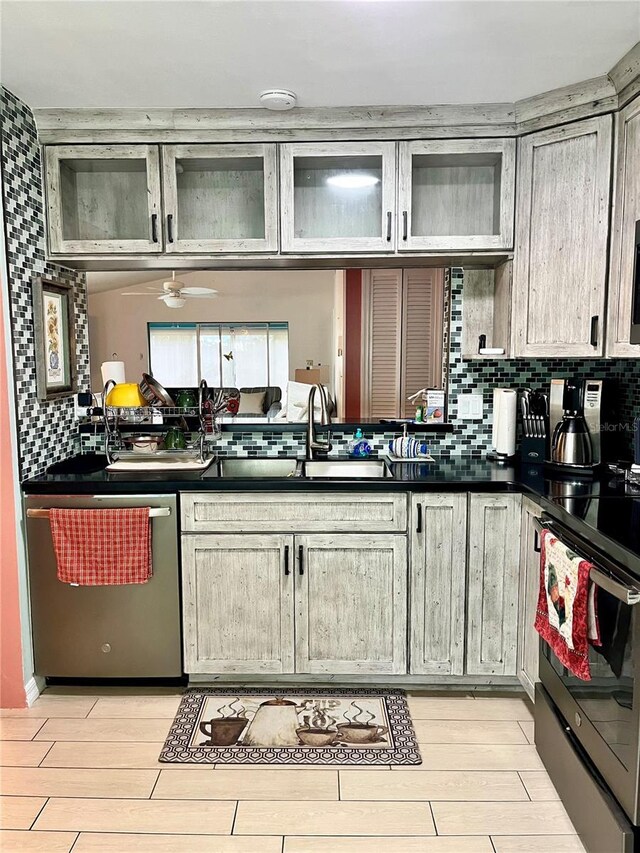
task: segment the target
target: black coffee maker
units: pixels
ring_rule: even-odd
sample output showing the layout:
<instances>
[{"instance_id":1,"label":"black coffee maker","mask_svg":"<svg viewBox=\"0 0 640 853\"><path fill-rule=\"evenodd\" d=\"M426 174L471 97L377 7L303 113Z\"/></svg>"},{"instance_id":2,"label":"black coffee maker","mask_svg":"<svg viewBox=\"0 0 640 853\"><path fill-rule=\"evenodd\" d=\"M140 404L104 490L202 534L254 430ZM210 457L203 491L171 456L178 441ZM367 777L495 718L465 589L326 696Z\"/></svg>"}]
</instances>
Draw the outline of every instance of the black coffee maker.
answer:
<instances>
[{"instance_id":1,"label":"black coffee maker","mask_svg":"<svg viewBox=\"0 0 640 853\"><path fill-rule=\"evenodd\" d=\"M549 413L551 437L547 466L559 472L570 472L574 474L592 475L602 461L602 449L601 438L604 380L598 379L591 380L553 379L551 383L549 403Z\"/></svg>"}]
</instances>

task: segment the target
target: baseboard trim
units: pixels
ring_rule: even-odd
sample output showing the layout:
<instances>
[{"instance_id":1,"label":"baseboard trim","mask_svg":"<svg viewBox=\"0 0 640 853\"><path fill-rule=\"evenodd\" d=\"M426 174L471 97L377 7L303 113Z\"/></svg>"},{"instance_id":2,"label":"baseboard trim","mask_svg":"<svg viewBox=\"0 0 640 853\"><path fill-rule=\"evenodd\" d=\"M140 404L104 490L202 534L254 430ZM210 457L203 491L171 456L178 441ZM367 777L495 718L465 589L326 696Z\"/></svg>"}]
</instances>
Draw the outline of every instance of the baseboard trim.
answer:
<instances>
[{"instance_id":1,"label":"baseboard trim","mask_svg":"<svg viewBox=\"0 0 640 853\"><path fill-rule=\"evenodd\" d=\"M42 677L34 676L25 684L26 699L28 707L31 707L35 702L45 687L45 681Z\"/></svg>"}]
</instances>

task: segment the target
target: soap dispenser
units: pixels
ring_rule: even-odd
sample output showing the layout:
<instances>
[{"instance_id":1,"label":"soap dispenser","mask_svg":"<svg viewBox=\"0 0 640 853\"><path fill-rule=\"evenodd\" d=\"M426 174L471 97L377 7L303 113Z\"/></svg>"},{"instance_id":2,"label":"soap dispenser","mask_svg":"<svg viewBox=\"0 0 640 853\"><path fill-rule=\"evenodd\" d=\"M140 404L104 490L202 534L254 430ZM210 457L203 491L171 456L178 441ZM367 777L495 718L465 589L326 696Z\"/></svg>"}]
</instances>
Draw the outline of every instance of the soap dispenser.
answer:
<instances>
[{"instance_id":1,"label":"soap dispenser","mask_svg":"<svg viewBox=\"0 0 640 853\"><path fill-rule=\"evenodd\" d=\"M368 442L364 437L362 430L359 426L355 432L352 440L349 444L349 453L351 456L361 458L370 456L372 452L372 448Z\"/></svg>"}]
</instances>

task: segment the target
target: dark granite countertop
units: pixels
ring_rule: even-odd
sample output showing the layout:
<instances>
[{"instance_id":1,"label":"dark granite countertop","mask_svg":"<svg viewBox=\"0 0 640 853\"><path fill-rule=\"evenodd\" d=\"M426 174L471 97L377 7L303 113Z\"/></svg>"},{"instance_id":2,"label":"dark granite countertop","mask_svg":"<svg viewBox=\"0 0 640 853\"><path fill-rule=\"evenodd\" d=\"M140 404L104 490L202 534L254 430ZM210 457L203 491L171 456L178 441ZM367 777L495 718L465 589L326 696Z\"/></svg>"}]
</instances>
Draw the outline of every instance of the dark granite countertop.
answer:
<instances>
[{"instance_id":1,"label":"dark granite countertop","mask_svg":"<svg viewBox=\"0 0 640 853\"><path fill-rule=\"evenodd\" d=\"M584 538L595 547L640 576L640 492L637 497L626 495L623 485L609 477L577 485L568 481L547 479L539 466L502 465L483 458L450 457L428 462L389 463L393 476L381 479L245 478L202 477L202 472L177 474L112 474L103 469L78 473L47 473L28 480L21 485L25 494L93 495L98 494L164 494L191 491L355 491L401 491L430 492L434 491L519 492L531 497L551 516Z\"/></svg>"}]
</instances>

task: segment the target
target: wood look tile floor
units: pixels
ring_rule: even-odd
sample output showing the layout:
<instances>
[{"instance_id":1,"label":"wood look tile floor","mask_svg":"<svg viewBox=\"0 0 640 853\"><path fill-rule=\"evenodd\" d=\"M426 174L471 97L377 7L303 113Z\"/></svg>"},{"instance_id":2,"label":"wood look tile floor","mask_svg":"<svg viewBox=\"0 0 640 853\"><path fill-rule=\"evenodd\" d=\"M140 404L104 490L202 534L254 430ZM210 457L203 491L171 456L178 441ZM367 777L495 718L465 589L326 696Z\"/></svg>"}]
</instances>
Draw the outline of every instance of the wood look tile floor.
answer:
<instances>
[{"instance_id":1,"label":"wood look tile floor","mask_svg":"<svg viewBox=\"0 0 640 853\"><path fill-rule=\"evenodd\" d=\"M100 690L98 695L60 688L46 692L28 711L0 711L0 850L56 853L318 853L584 853L584 849L534 748L531 708L523 698L474 695L447 696L413 692L408 699L423 758L422 766L361 768L159 765L157 757L180 700L177 692Z\"/></svg>"}]
</instances>

